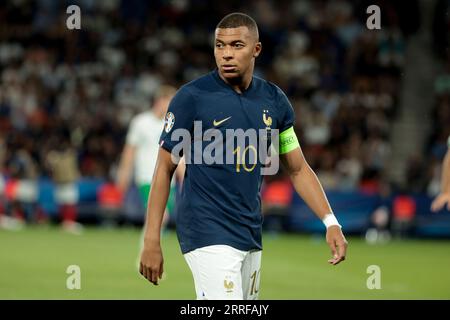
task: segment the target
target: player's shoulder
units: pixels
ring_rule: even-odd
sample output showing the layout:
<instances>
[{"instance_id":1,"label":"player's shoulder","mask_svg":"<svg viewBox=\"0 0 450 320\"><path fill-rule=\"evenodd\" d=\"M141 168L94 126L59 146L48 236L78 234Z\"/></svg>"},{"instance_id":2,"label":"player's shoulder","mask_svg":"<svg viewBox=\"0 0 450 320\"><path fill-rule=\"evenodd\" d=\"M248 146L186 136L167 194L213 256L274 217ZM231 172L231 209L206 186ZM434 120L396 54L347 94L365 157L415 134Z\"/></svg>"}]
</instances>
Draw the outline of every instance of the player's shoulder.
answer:
<instances>
[{"instance_id":1,"label":"player's shoulder","mask_svg":"<svg viewBox=\"0 0 450 320\"><path fill-rule=\"evenodd\" d=\"M272 98L276 100L278 100L281 96L285 95L285 94L281 88L274 83L268 80L262 78L258 76L254 75L253 80L255 81L255 85L258 89L267 94Z\"/></svg>"},{"instance_id":2,"label":"player's shoulder","mask_svg":"<svg viewBox=\"0 0 450 320\"><path fill-rule=\"evenodd\" d=\"M209 72L190 81L185 84L179 88L178 92L181 94L189 94L193 96L195 96L205 91L208 91L216 89L214 80L213 76L213 72Z\"/></svg>"}]
</instances>

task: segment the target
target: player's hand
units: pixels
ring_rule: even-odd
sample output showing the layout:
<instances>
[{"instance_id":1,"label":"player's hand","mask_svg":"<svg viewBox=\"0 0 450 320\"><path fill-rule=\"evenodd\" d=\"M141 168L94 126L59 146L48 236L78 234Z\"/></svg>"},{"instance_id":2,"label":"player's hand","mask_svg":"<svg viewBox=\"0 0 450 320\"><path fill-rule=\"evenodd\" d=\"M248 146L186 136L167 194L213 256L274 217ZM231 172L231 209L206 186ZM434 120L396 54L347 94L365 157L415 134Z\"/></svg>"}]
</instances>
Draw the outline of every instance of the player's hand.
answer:
<instances>
[{"instance_id":1,"label":"player's hand","mask_svg":"<svg viewBox=\"0 0 450 320\"><path fill-rule=\"evenodd\" d=\"M158 285L158 279L162 279L163 269L163 257L161 248L160 244L154 244L145 244L141 253L140 268L139 270L141 275L143 276L149 281L155 285Z\"/></svg>"},{"instance_id":2,"label":"player's hand","mask_svg":"<svg viewBox=\"0 0 450 320\"><path fill-rule=\"evenodd\" d=\"M329 247L330 247L333 258L328 260L329 264L336 265L345 260L348 243L344 236L340 227L335 225L327 228L326 236L326 240Z\"/></svg>"},{"instance_id":3,"label":"player's hand","mask_svg":"<svg viewBox=\"0 0 450 320\"><path fill-rule=\"evenodd\" d=\"M432 203L431 207L431 211L436 212L440 210L447 204L447 210L449 210L450 212L450 194L448 193L442 193L438 195Z\"/></svg>"}]
</instances>

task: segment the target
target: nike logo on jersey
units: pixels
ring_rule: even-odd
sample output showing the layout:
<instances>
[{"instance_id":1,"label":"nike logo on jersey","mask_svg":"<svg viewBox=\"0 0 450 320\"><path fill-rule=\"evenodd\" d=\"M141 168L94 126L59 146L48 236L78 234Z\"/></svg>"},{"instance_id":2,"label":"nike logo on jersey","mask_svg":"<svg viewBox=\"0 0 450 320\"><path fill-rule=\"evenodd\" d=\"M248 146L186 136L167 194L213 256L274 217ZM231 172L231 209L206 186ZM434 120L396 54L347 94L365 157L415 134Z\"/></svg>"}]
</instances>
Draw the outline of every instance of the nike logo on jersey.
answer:
<instances>
[{"instance_id":1,"label":"nike logo on jersey","mask_svg":"<svg viewBox=\"0 0 450 320\"><path fill-rule=\"evenodd\" d=\"M231 118L231 116L229 117L219 121L214 120L213 123L214 126L218 126Z\"/></svg>"}]
</instances>

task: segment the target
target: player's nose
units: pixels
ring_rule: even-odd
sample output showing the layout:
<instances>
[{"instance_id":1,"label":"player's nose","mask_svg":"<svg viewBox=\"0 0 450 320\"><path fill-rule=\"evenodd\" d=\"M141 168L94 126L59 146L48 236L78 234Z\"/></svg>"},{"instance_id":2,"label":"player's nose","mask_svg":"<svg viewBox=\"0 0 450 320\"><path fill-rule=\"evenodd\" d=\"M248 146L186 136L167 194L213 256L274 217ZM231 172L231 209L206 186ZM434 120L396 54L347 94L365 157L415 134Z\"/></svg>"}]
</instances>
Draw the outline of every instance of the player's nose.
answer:
<instances>
[{"instance_id":1,"label":"player's nose","mask_svg":"<svg viewBox=\"0 0 450 320\"><path fill-rule=\"evenodd\" d=\"M223 58L226 60L232 59L233 57L233 52L227 45L223 51Z\"/></svg>"}]
</instances>

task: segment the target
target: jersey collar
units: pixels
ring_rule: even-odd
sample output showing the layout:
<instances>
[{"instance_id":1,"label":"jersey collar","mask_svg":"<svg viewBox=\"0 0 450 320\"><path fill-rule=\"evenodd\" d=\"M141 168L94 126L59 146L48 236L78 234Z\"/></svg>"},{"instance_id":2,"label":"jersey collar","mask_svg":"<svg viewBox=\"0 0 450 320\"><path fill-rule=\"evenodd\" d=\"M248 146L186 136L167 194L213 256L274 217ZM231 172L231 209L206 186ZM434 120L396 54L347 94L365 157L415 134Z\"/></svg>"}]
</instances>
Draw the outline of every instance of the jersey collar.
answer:
<instances>
[{"instance_id":1,"label":"jersey collar","mask_svg":"<svg viewBox=\"0 0 450 320\"><path fill-rule=\"evenodd\" d=\"M240 94L237 92L227 83L220 77L219 72L217 68L216 67L212 73L213 77L219 85L225 88L232 90L235 94L240 95L244 95L252 90L254 83L254 78L252 75L252 79L248 88L241 93L243 94Z\"/></svg>"}]
</instances>

